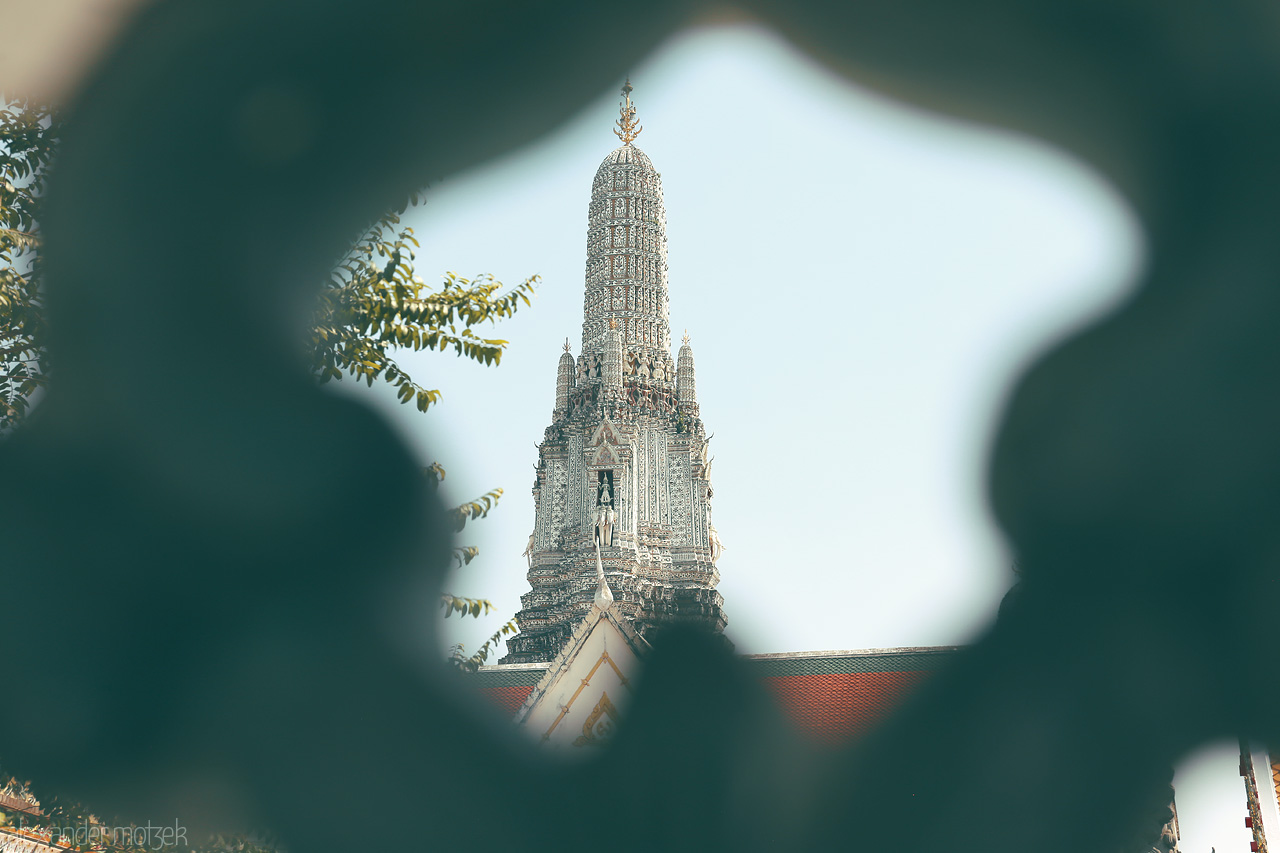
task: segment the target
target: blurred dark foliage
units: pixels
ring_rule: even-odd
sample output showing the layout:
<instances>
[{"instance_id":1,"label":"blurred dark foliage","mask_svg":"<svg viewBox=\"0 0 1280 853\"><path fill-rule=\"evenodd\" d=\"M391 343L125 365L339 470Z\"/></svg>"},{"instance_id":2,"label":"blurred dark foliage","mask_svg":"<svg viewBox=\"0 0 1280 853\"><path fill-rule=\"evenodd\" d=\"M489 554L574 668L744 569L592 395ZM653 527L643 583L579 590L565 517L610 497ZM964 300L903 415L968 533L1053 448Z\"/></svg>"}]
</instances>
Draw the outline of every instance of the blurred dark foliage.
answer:
<instances>
[{"instance_id":1,"label":"blurred dark foliage","mask_svg":"<svg viewBox=\"0 0 1280 853\"><path fill-rule=\"evenodd\" d=\"M656 651L625 731L598 760L569 769L550 765L451 687L450 675L413 657L388 615L419 595L428 614L449 556L449 529L409 452L375 415L315 388L295 345L312 295L349 235L424 181L491 159L552 130L686 24L730 10L692 3L445 3L386 0L199 0L161 3L140 16L67 110L71 120L45 205L48 343L60 372L25 432L0 448L0 579L7 598L5 683L22 685L0 704L0 752L11 769L123 814L181 816L191 824L267 823L296 851L469 846L478 849L824 849L994 851L1125 850L1159 830L1171 762L1208 739L1233 734L1276 742L1276 679L1266 630L1276 599L1274 519L1280 516L1280 400L1272 385L1280 362L1276 138L1280 9L1259 0L1200 5L1123 0L907 0L890 3L749 0L740 5L838 72L912 102L1039 136L1092 163L1126 196L1144 225L1150 260L1135 295L1116 311L1048 351L1012 388L990 459L990 503L1023 568L1019 593L994 626L875 735L836 755L803 746L721 644L699 635L668 635ZM256 368L250 382L225 363L227 340ZM131 370L139 329L149 334L149 370Z\"/></svg>"},{"instance_id":2,"label":"blurred dark foliage","mask_svg":"<svg viewBox=\"0 0 1280 853\"><path fill-rule=\"evenodd\" d=\"M0 96L0 435L21 421L33 398L48 383L43 338L45 327L42 304L39 212L49 165L53 160L61 130L56 112L46 106L25 100L8 100Z\"/></svg>"}]
</instances>

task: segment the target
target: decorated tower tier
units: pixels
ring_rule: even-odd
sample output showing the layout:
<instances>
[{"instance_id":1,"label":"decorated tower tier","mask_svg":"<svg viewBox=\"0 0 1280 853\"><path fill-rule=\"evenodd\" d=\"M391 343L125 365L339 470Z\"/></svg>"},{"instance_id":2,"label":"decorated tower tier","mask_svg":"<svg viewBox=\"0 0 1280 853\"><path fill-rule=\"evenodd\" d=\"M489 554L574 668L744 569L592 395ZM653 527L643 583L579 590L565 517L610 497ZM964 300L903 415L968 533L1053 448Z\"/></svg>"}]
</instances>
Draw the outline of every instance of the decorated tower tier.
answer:
<instances>
[{"instance_id":1,"label":"decorated tower tier","mask_svg":"<svg viewBox=\"0 0 1280 853\"><path fill-rule=\"evenodd\" d=\"M533 492L537 521L526 553L531 591L522 596L519 631L502 663L544 662L556 656L589 610L597 589L596 547L618 607L642 635L669 624L696 624L718 632L726 625L716 563L721 547L711 519L709 440L697 412L692 349L686 334L677 362L670 355L665 217L660 176L647 156L632 144L639 131L627 83L616 133L623 143L606 157L595 174L588 216L586 279L581 354L575 362L567 342L559 361L553 418L541 444Z\"/></svg>"}]
</instances>

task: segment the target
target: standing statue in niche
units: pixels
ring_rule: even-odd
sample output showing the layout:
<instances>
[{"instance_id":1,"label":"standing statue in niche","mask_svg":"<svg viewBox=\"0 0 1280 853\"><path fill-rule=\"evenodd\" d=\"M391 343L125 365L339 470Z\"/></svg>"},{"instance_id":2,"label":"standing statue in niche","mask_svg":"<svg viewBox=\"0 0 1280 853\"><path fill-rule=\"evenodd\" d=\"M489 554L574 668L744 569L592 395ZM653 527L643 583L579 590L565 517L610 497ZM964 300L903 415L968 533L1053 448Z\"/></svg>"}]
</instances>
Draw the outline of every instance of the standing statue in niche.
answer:
<instances>
[{"instance_id":1,"label":"standing statue in niche","mask_svg":"<svg viewBox=\"0 0 1280 853\"><path fill-rule=\"evenodd\" d=\"M654 359L654 365L652 373L652 377L654 381L662 381L664 378L664 373L662 359L659 357Z\"/></svg>"},{"instance_id":2,"label":"standing statue in niche","mask_svg":"<svg viewBox=\"0 0 1280 853\"><path fill-rule=\"evenodd\" d=\"M638 362L637 374L642 378L647 380L650 376L649 357L646 355L640 355Z\"/></svg>"},{"instance_id":3,"label":"standing statue in niche","mask_svg":"<svg viewBox=\"0 0 1280 853\"><path fill-rule=\"evenodd\" d=\"M535 535L532 531L528 539L527 546L522 555L526 557L527 567L531 569L532 567L532 554L534 547Z\"/></svg>"},{"instance_id":4,"label":"standing statue in niche","mask_svg":"<svg viewBox=\"0 0 1280 853\"><path fill-rule=\"evenodd\" d=\"M613 499L607 479L602 479L599 500L595 515L595 530L594 537L601 547L612 546L613 530L616 518L613 506Z\"/></svg>"}]
</instances>

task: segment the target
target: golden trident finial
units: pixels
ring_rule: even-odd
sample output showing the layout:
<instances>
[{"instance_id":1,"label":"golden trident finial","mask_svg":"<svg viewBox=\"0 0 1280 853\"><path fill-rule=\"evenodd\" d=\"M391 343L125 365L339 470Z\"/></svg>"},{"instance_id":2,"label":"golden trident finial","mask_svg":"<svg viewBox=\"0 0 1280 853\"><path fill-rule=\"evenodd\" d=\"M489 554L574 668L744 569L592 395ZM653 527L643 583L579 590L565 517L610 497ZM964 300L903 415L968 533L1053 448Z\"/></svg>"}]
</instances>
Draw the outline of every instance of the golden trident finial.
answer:
<instances>
[{"instance_id":1,"label":"golden trident finial","mask_svg":"<svg viewBox=\"0 0 1280 853\"><path fill-rule=\"evenodd\" d=\"M570 351L570 345L569 340L567 336L564 345L564 352L569 353Z\"/></svg>"},{"instance_id":2,"label":"golden trident finial","mask_svg":"<svg viewBox=\"0 0 1280 853\"><path fill-rule=\"evenodd\" d=\"M620 107L620 118L616 123L618 128L613 131L624 143L628 145L642 132L643 127L636 123L636 109L630 98L630 94L633 90L628 78L621 90L624 96L624 100Z\"/></svg>"}]
</instances>

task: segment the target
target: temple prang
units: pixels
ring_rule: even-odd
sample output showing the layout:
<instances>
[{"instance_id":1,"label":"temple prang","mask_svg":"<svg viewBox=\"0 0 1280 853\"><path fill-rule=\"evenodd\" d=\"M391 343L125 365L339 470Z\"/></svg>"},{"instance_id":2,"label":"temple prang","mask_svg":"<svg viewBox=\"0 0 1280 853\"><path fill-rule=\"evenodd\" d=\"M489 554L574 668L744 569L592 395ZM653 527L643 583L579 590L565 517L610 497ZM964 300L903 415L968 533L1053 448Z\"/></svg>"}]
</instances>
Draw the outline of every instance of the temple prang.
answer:
<instances>
[{"instance_id":1,"label":"temple prang","mask_svg":"<svg viewBox=\"0 0 1280 853\"><path fill-rule=\"evenodd\" d=\"M547 662L558 655L592 607L598 587L597 555L618 610L642 637L667 624L696 624L720 633L726 624L716 564L722 546L711 520L712 495L707 435L698 411L692 349L687 332L676 360L670 354L666 221L660 174L633 141L640 130L627 83L617 133L624 143L607 155L595 174L588 213L584 308L580 354L576 360L568 348L559 356L552 421L540 445L533 492L537 516L526 554L530 587L517 616L521 632L510 641L503 663Z\"/></svg>"}]
</instances>

